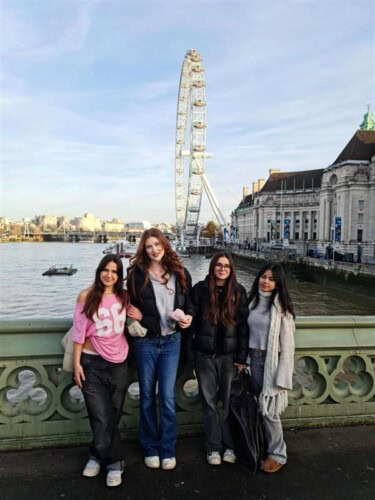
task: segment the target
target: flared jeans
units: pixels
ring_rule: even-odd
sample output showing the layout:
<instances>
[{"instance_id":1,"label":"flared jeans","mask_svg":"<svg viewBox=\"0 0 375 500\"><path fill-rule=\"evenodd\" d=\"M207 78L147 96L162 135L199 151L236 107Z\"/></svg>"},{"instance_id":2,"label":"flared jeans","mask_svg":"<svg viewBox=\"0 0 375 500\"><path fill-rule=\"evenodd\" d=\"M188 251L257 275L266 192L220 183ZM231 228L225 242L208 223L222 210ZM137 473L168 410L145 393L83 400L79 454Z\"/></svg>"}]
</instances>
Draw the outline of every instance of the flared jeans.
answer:
<instances>
[{"instance_id":1,"label":"flared jeans","mask_svg":"<svg viewBox=\"0 0 375 500\"><path fill-rule=\"evenodd\" d=\"M180 353L181 339L180 331L170 335L157 337L134 337L134 344L140 392L139 440L145 457L158 456L162 459L175 457L176 451L177 432L176 427L175 386ZM158 382L158 388L160 419L160 427L158 424L156 398L156 386Z\"/></svg>"}]
</instances>

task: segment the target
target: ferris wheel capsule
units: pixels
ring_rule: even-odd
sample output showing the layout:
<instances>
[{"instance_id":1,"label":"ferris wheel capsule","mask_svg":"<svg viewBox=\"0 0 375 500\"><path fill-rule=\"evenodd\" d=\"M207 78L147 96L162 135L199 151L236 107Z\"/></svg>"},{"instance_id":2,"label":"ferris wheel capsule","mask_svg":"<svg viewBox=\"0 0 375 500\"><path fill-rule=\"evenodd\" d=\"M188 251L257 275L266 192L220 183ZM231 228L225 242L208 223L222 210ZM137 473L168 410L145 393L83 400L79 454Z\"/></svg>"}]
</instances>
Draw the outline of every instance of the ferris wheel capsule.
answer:
<instances>
[{"instance_id":1,"label":"ferris wheel capsule","mask_svg":"<svg viewBox=\"0 0 375 500\"><path fill-rule=\"evenodd\" d=\"M201 99L198 99L193 102L194 107L195 106L198 107L202 107L206 106L206 102L205 101Z\"/></svg>"},{"instance_id":2,"label":"ferris wheel capsule","mask_svg":"<svg viewBox=\"0 0 375 500\"><path fill-rule=\"evenodd\" d=\"M198 64L192 67L192 71L196 73L202 73L204 70L202 66Z\"/></svg>"},{"instance_id":3,"label":"ferris wheel capsule","mask_svg":"<svg viewBox=\"0 0 375 500\"><path fill-rule=\"evenodd\" d=\"M203 80L196 80L192 85L197 88L201 88L205 87L205 84Z\"/></svg>"},{"instance_id":4,"label":"ferris wheel capsule","mask_svg":"<svg viewBox=\"0 0 375 500\"><path fill-rule=\"evenodd\" d=\"M193 124L194 127L198 129L201 129L206 128L206 124L202 121L195 121Z\"/></svg>"}]
</instances>

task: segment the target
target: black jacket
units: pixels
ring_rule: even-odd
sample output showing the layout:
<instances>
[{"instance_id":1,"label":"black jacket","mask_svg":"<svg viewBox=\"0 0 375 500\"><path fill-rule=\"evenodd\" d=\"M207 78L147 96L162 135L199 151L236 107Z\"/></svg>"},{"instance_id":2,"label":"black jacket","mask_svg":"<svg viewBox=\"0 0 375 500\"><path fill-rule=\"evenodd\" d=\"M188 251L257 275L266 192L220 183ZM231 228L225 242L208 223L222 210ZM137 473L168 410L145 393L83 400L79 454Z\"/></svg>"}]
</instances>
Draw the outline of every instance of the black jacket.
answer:
<instances>
[{"instance_id":1,"label":"black jacket","mask_svg":"<svg viewBox=\"0 0 375 500\"><path fill-rule=\"evenodd\" d=\"M130 275L128 279L135 279L135 284L136 296L133 295L132 288L128 283L128 288L130 296L130 303L142 311L143 318L140 322L143 327L147 328L147 337L156 337L161 335L160 318L159 312L157 308L154 290L150 279L144 287L145 274L143 270L139 265L132 272L135 276ZM178 279L176 277L176 288L174 309L178 308L183 310L187 314L193 315L194 311L192 304L190 295L191 291L191 277L189 272L184 268L187 285L187 289L185 294L182 293L181 287Z\"/></svg>"},{"instance_id":2,"label":"black jacket","mask_svg":"<svg viewBox=\"0 0 375 500\"><path fill-rule=\"evenodd\" d=\"M194 318L192 327L193 339L189 346L188 354L188 358L191 362L194 356L193 351L209 354L215 354L217 327L212 325L210 319L204 319L207 315L209 310L210 302L208 283L208 275L205 280L197 283L193 288L192 293L192 297L194 308ZM235 353L235 362L245 364L248 352L249 332L247 321L248 315L247 295L245 289L242 285L238 284L238 290L240 294L236 316L232 318L236 320L236 325L223 326L222 333L224 337L221 344L222 345L224 354Z\"/></svg>"}]
</instances>

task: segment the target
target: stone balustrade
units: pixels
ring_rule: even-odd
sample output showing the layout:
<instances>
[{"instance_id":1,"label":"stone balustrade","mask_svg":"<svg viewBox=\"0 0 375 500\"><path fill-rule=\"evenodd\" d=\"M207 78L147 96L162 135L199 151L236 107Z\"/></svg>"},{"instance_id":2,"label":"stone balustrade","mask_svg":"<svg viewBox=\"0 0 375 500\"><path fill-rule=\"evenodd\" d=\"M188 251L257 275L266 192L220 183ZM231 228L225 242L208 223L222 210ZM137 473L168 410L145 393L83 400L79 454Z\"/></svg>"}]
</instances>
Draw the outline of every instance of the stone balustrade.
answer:
<instances>
[{"instance_id":1,"label":"stone balustrade","mask_svg":"<svg viewBox=\"0 0 375 500\"><path fill-rule=\"evenodd\" d=\"M71 375L62 371L62 357L61 338L71 325L71 320L55 320L0 321L0 450L19 449L89 442L91 436L90 429L81 392L73 383ZM283 416L284 427L298 427L368 423L375 423L375 316L341 316L319 317L297 317L294 387L289 394L289 405ZM201 431L202 419L196 381L188 379L184 364L180 363L176 389L178 430L180 436ZM130 360L130 378L120 426L125 437L134 438L137 434L139 397L136 371L134 361Z\"/></svg>"}]
</instances>

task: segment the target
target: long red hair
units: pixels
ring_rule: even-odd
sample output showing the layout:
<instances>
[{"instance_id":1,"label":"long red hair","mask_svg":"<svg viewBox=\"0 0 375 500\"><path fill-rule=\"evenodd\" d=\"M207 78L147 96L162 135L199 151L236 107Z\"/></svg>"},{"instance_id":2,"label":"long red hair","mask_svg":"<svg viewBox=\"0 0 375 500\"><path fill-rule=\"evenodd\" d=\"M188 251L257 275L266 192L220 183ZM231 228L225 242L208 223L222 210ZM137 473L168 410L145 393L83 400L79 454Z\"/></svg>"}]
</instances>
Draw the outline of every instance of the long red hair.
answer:
<instances>
[{"instance_id":1,"label":"long red hair","mask_svg":"<svg viewBox=\"0 0 375 500\"><path fill-rule=\"evenodd\" d=\"M185 293L187 289L186 276L185 278L184 267L180 259L172 247L169 241L158 228L151 228L144 231L141 237L135 256L130 259L130 265L127 272L127 277L128 289L132 296L136 297L135 280L135 268L137 265L141 267L145 274L145 281L142 287L146 286L149 279L149 270L151 262L146 251L146 241L151 237L155 237L161 244L164 250L164 254L161 261L161 265L163 269L161 279L167 282L166 275L174 273L180 284L182 293Z\"/></svg>"}]
</instances>

